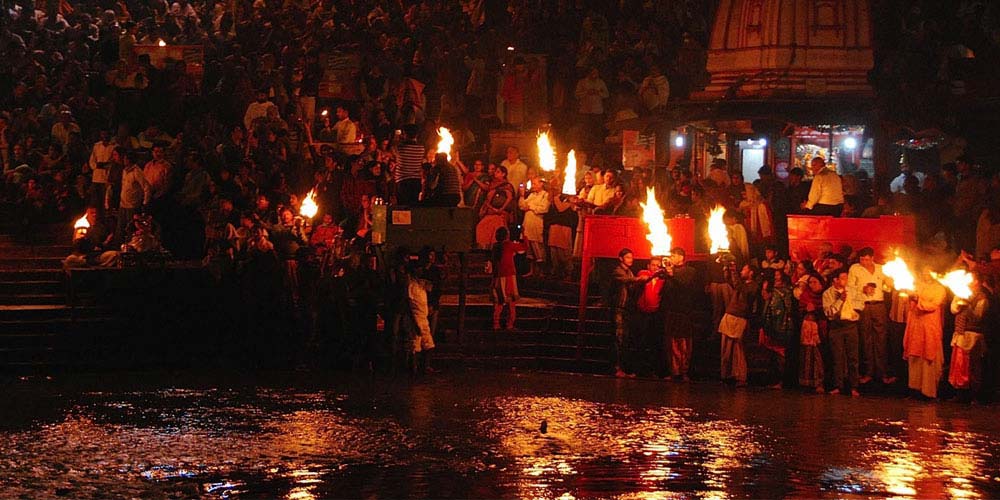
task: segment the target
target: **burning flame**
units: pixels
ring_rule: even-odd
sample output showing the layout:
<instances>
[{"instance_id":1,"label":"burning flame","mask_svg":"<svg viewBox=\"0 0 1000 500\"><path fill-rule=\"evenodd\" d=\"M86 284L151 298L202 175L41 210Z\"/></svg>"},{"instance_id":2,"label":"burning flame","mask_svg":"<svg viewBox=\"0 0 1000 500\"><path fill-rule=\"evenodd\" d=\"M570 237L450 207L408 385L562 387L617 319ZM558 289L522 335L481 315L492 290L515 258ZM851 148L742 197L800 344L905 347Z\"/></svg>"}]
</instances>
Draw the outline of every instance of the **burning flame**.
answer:
<instances>
[{"instance_id":1,"label":"burning flame","mask_svg":"<svg viewBox=\"0 0 1000 500\"><path fill-rule=\"evenodd\" d=\"M543 132L538 135L536 142L538 150L539 160L539 168L543 171L550 172L556 170L556 153L549 139L548 132Z\"/></svg>"},{"instance_id":2,"label":"burning flame","mask_svg":"<svg viewBox=\"0 0 1000 500\"><path fill-rule=\"evenodd\" d=\"M567 157L567 164L564 170L564 180L562 190L562 194L569 195L576 195L576 175L577 167L576 163L575 150L570 150Z\"/></svg>"},{"instance_id":3,"label":"burning flame","mask_svg":"<svg viewBox=\"0 0 1000 500\"><path fill-rule=\"evenodd\" d=\"M444 127L437 128L440 139L437 146L437 153L445 153L449 161L451 160L451 149L455 141L454 140L450 130Z\"/></svg>"},{"instance_id":4,"label":"burning flame","mask_svg":"<svg viewBox=\"0 0 1000 500\"><path fill-rule=\"evenodd\" d=\"M940 283L946 287L958 298L964 300L970 299L972 295L972 291L970 286L973 280L973 275L962 269L957 269L942 275L932 272L932 276Z\"/></svg>"},{"instance_id":5,"label":"burning flame","mask_svg":"<svg viewBox=\"0 0 1000 500\"><path fill-rule=\"evenodd\" d=\"M915 279L907 264L899 255L898 249L896 250L894 259L888 262L881 268L884 275L892 279L896 290L903 291L913 291L915 288Z\"/></svg>"},{"instance_id":6,"label":"burning flame","mask_svg":"<svg viewBox=\"0 0 1000 500\"><path fill-rule=\"evenodd\" d=\"M725 211L724 207L718 205L711 210L708 225L708 231L711 242L710 254L722 252L728 252L730 247L728 232L723 218Z\"/></svg>"},{"instance_id":7,"label":"burning flame","mask_svg":"<svg viewBox=\"0 0 1000 500\"><path fill-rule=\"evenodd\" d=\"M157 45L160 47L164 47L168 44L162 39L158 39Z\"/></svg>"},{"instance_id":8,"label":"burning flame","mask_svg":"<svg viewBox=\"0 0 1000 500\"><path fill-rule=\"evenodd\" d=\"M647 190L647 194L646 203L639 203L643 210L642 217L643 222L647 225L649 232L646 237L651 245L651 256L664 256L669 255L672 241L665 223L664 214L655 197L654 188L650 187Z\"/></svg>"},{"instance_id":9,"label":"burning flame","mask_svg":"<svg viewBox=\"0 0 1000 500\"><path fill-rule=\"evenodd\" d=\"M318 206L315 200L315 190L311 190L303 199L300 208L300 215L305 217L311 219L318 213Z\"/></svg>"},{"instance_id":10,"label":"burning flame","mask_svg":"<svg viewBox=\"0 0 1000 500\"><path fill-rule=\"evenodd\" d=\"M90 229L90 224L86 217L86 213L82 216L76 221L74 225L74 229Z\"/></svg>"}]
</instances>

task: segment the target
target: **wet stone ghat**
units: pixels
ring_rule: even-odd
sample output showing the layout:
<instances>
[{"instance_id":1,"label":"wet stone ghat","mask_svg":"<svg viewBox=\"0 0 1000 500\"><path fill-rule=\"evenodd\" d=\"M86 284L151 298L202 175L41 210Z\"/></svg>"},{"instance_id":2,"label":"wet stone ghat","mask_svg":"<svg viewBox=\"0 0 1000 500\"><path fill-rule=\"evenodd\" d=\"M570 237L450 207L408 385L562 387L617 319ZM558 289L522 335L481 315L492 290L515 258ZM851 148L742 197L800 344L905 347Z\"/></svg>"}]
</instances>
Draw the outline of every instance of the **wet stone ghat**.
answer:
<instances>
[{"instance_id":1,"label":"wet stone ghat","mask_svg":"<svg viewBox=\"0 0 1000 500\"><path fill-rule=\"evenodd\" d=\"M850 398L753 389L736 391L712 382L684 384L563 374L468 371L419 379L354 377L344 374L285 372L252 375L235 373L130 374L21 379L0 387L6 402L0 409L0 482L3 498L276 498L299 499L341 497L398 498L661 498L681 496L732 498L818 497L987 498L1000 496L1000 426L992 408L888 398Z\"/></svg>"}]
</instances>

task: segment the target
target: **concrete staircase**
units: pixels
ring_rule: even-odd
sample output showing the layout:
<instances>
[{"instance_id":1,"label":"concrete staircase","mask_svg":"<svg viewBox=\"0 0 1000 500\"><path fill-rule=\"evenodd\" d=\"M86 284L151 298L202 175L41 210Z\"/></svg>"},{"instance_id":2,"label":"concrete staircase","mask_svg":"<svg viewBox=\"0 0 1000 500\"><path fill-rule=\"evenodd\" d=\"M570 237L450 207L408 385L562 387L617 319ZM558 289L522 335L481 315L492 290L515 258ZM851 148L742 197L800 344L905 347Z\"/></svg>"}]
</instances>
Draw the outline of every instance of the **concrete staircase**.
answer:
<instances>
[{"instance_id":1,"label":"concrete staircase","mask_svg":"<svg viewBox=\"0 0 1000 500\"><path fill-rule=\"evenodd\" d=\"M578 284L529 278L520 280L519 287L522 297L517 306L516 330L493 330L489 288L491 277L485 273L486 253L479 252L467 254L469 274L467 280L468 301L463 333L458 334L458 297L459 267L456 258L449 259L438 329L439 343L435 360L437 364L508 369L545 370L593 373L605 373L611 370L613 327L608 309L599 304L598 287L593 287L588 302L584 332L578 332Z\"/></svg>"}]
</instances>

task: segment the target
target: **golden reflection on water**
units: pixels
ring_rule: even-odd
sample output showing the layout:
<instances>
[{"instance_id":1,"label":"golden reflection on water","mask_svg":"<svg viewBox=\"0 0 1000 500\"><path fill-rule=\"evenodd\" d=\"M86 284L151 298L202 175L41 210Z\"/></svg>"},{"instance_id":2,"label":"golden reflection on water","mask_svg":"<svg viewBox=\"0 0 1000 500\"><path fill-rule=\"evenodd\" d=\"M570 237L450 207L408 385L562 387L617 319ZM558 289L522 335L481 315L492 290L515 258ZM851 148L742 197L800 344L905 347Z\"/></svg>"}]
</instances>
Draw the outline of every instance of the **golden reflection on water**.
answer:
<instances>
[{"instance_id":1,"label":"golden reflection on water","mask_svg":"<svg viewBox=\"0 0 1000 500\"><path fill-rule=\"evenodd\" d=\"M487 424L486 432L499 439L501 451L516 462L513 480L520 498L562 499L565 495L590 497L603 492L602 487L611 482L620 490L611 497L625 499L662 499L689 496L671 490L679 480L689 487L692 482L701 484L697 487L698 495L710 498L727 498L735 484L733 472L750 467L751 457L763 450L758 430L732 421L697 421L686 416L687 411L668 408L635 408L622 405L603 405L585 401L562 398L498 398L492 402L503 416ZM539 429L542 421L547 423L547 433L542 434ZM531 479L518 480L519 474Z\"/></svg>"}]
</instances>

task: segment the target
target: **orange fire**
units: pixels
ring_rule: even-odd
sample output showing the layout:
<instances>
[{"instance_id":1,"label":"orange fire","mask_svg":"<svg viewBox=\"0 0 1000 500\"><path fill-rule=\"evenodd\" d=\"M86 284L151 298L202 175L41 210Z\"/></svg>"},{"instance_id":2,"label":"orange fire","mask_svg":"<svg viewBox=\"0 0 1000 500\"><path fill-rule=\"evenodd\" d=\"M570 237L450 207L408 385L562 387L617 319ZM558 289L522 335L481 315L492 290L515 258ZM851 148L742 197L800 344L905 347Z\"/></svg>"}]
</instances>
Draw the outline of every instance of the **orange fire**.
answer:
<instances>
[{"instance_id":1,"label":"orange fire","mask_svg":"<svg viewBox=\"0 0 1000 500\"><path fill-rule=\"evenodd\" d=\"M566 195L576 195L576 177L577 167L576 163L575 150L570 150L567 157L567 164L564 170L564 180L562 189L562 193Z\"/></svg>"},{"instance_id":2,"label":"orange fire","mask_svg":"<svg viewBox=\"0 0 1000 500\"><path fill-rule=\"evenodd\" d=\"M729 252L730 246L728 232L724 220L725 208L718 205L711 210L708 225L708 231L711 242L710 254L722 252Z\"/></svg>"},{"instance_id":3,"label":"orange fire","mask_svg":"<svg viewBox=\"0 0 1000 500\"><path fill-rule=\"evenodd\" d=\"M670 254L672 240L665 223L664 214L655 197L655 193L653 187L648 187L647 192L646 203L639 203L643 210L642 219L647 226L649 232L646 237L651 245L651 256L665 256Z\"/></svg>"},{"instance_id":4,"label":"orange fire","mask_svg":"<svg viewBox=\"0 0 1000 500\"><path fill-rule=\"evenodd\" d=\"M973 280L973 275L964 270L958 268L943 275L932 273L932 276L940 283L946 287L958 298L964 300L968 300L972 295L971 284Z\"/></svg>"},{"instance_id":5,"label":"orange fire","mask_svg":"<svg viewBox=\"0 0 1000 500\"><path fill-rule=\"evenodd\" d=\"M893 280L894 288L899 291L913 291L915 288L915 279L908 265L899 255L898 249L894 253L894 259L886 263L882 268L883 274Z\"/></svg>"},{"instance_id":6,"label":"orange fire","mask_svg":"<svg viewBox=\"0 0 1000 500\"><path fill-rule=\"evenodd\" d=\"M548 132L543 132L538 135L536 141L539 158L539 167L541 171L551 172L556 169L556 155L555 150L550 141L549 138Z\"/></svg>"},{"instance_id":7,"label":"orange fire","mask_svg":"<svg viewBox=\"0 0 1000 500\"><path fill-rule=\"evenodd\" d=\"M449 161L451 160L451 149L455 141L449 129L444 127L438 127L438 134L440 138L437 147L437 153L445 153Z\"/></svg>"},{"instance_id":8,"label":"orange fire","mask_svg":"<svg viewBox=\"0 0 1000 500\"><path fill-rule=\"evenodd\" d=\"M312 219L318 212L318 206L315 200L315 190L311 190L303 199L300 208L300 215L307 218Z\"/></svg>"},{"instance_id":9,"label":"orange fire","mask_svg":"<svg viewBox=\"0 0 1000 500\"><path fill-rule=\"evenodd\" d=\"M162 39L158 39L157 45L160 47L164 47L168 44Z\"/></svg>"}]
</instances>

